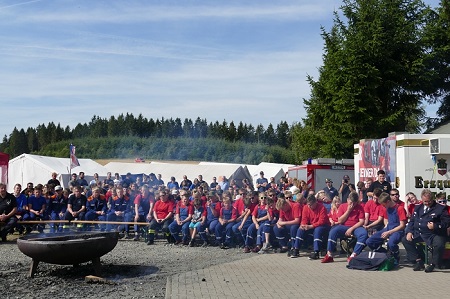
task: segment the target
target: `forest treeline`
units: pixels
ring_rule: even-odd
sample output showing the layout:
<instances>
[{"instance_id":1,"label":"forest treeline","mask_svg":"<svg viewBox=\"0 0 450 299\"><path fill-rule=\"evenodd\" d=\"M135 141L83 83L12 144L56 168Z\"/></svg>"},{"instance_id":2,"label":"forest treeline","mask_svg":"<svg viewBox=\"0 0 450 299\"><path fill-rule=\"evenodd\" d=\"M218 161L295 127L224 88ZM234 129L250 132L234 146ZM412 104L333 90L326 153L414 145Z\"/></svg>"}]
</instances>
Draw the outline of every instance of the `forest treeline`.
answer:
<instances>
[{"instance_id":1,"label":"forest treeline","mask_svg":"<svg viewBox=\"0 0 450 299\"><path fill-rule=\"evenodd\" d=\"M108 119L94 115L89 123L79 124L72 129L68 126L64 128L51 122L47 125L41 124L35 128L21 129L14 128L9 137L5 135L0 146L0 151L10 154L12 158L24 153L31 153L40 155L60 157L68 157L69 153L68 146L71 142L77 147L77 157L81 158L102 159L142 157L146 159L164 160L210 161L234 163L257 164L263 161L278 163L295 163L296 158L290 147L292 141L291 134L292 127L284 121L280 122L275 128L271 123L266 128L262 125L255 126L241 122L236 125L233 121L209 122L205 119L196 118L196 120L175 118L147 119L141 114L137 117L130 113L121 114L117 117L112 116Z\"/></svg>"}]
</instances>

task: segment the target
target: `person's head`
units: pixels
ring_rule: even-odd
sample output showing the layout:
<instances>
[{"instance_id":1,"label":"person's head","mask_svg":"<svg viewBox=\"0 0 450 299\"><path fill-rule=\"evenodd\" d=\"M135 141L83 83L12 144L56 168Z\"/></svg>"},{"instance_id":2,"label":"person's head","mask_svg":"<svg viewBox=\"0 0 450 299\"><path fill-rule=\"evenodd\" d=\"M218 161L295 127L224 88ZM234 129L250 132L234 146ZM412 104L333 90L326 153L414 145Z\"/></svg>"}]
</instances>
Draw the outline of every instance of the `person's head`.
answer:
<instances>
[{"instance_id":1,"label":"person's head","mask_svg":"<svg viewBox=\"0 0 450 299\"><path fill-rule=\"evenodd\" d=\"M368 188L369 188L372 183L372 179L371 178L367 178L364 182L366 190Z\"/></svg>"},{"instance_id":2,"label":"person's head","mask_svg":"<svg viewBox=\"0 0 450 299\"><path fill-rule=\"evenodd\" d=\"M76 180L77 178L77 174L76 173L72 173L72 180Z\"/></svg>"},{"instance_id":3,"label":"person's head","mask_svg":"<svg viewBox=\"0 0 450 299\"><path fill-rule=\"evenodd\" d=\"M198 175L198 181L203 181L203 176L202 175Z\"/></svg>"},{"instance_id":4,"label":"person's head","mask_svg":"<svg viewBox=\"0 0 450 299\"><path fill-rule=\"evenodd\" d=\"M185 175L183 175L183 180L187 180L187 176Z\"/></svg>"},{"instance_id":5,"label":"person's head","mask_svg":"<svg viewBox=\"0 0 450 299\"><path fill-rule=\"evenodd\" d=\"M252 203L258 203L259 199L259 193L258 191L254 191L251 193Z\"/></svg>"},{"instance_id":6,"label":"person's head","mask_svg":"<svg viewBox=\"0 0 450 299\"><path fill-rule=\"evenodd\" d=\"M277 198L276 205L276 209L280 211L288 211L290 209L290 205L288 199L287 201L283 193L278 194L281 195L282 195Z\"/></svg>"},{"instance_id":7,"label":"person's head","mask_svg":"<svg viewBox=\"0 0 450 299\"><path fill-rule=\"evenodd\" d=\"M112 172L107 172L107 179L110 179L112 174L110 173Z\"/></svg>"},{"instance_id":8,"label":"person's head","mask_svg":"<svg viewBox=\"0 0 450 299\"><path fill-rule=\"evenodd\" d=\"M33 189L34 188L34 184L32 182L28 182L30 183L27 183L27 189Z\"/></svg>"},{"instance_id":9,"label":"person's head","mask_svg":"<svg viewBox=\"0 0 450 299\"><path fill-rule=\"evenodd\" d=\"M274 201L278 200L277 199L277 195L275 190L271 189L267 191L267 195L269 199L270 198Z\"/></svg>"},{"instance_id":10,"label":"person's head","mask_svg":"<svg viewBox=\"0 0 450 299\"><path fill-rule=\"evenodd\" d=\"M267 203L267 196L265 192L261 192L258 194L259 200L260 205L266 205Z\"/></svg>"},{"instance_id":11,"label":"person's head","mask_svg":"<svg viewBox=\"0 0 450 299\"><path fill-rule=\"evenodd\" d=\"M94 175L93 176L95 180L97 180L99 176L98 173L94 173Z\"/></svg>"},{"instance_id":12,"label":"person's head","mask_svg":"<svg viewBox=\"0 0 450 299\"><path fill-rule=\"evenodd\" d=\"M169 200L168 199L168 195L166 191L164 190L160 190L159 192L160 200L165 201Z\"/></svg>"},{"instance_id":13,"label":"person's head","mask_svg":"<svg viewBox=\"0 0 450 299\"><path fill-rule=\"evenodd\" d=\"M247 208L249 208L253 200L253 196L251 195L247 195L243 200L244 206Z\"/></svg>"},{"instance_id":14,"label":"person's head","mask_svg":"<svg viewBox=\"0 0 450 299\"><path fill-rule=\"evenodd\" d=\"M291 191L285 191L284 193L286 201L287 200L292 201L293 197L293 195Z\"/></svg>"},{"instance_id":15,"label":"person's head","mask_svg":"<svg viewBox=\"0 0 450 299\"><path fill-rule=\"evenodd\" d=\"M360 190L364 190L365 189L365 185L363 181L359 181L358 183L357 181L357 188Z\"/></svg>"},{"instance_id":16,"label":"person's head","mask_svg":"<svg viewBox=\"0 0 450 299\"><path fill-rule=\"evenodd\" d=\"M85 174L84 172L79 172L79 178L82 179L84 178Z\"/></svg>"},{"instance_id":17,"label":"person's head","mask_svg":"<svg viewBox=\"0 0 450 299\"><path fill-rule=\"evenodd\" d=\"M379 204L383 206L384 207L389 207L391 201L392 202L393 202L392 197L391 195L385 192L383 192L379 195L378 200Z\"/></svg>"},{"instance_id":18,"label":"person's head","mask_svg":"<svg viewBox=\"0 0 450 299\"><path fill-rule=\"evenodd\" d=\"M231 205L231 201L230 198L226 197L227 198L223 198L222 204L225 209L230 209Z\"/></svg>"},{"instance_id":19,"label":"person's head","mask_svg":"<svg viewBox=\"0 0 450 299\"><path fill-rule=\"evenodd\" d=\"M399 190L394 188L394 189L391 190L390 193L391 198L395 203L399 202L400 199Z\"/></svg>"},{"instance_id":20,"label":"person's head","mask_svg":"<svg viewBox=\"0 0 450 299\"><path fill-rule=\"evenodd\" d=\"M96 187L95 186L92 190L92 197L95 198L99 197L101 193L100 190L100 188Z\"/></svg>"},{"instance_id":21,"label":"person's head","mask_svg":"<svg viewBox=\"0 0 450 299\"><path fill-rule=\"evenodd\" d=\"M343 183L345 184L349 184L350 183L350 179L349 175L344 175L343 178Z\"/></svg>"},{"instance_id":22,"label":"person's head","mask_svg":"<svg viewBox=\"0 0 450 299\"><path fill-rule=\"evenodd\" d=\"M349 194L347 201L350 203L350 202L355 204L359 202L359 196L357 192L353 191Z\"/></svg>"},{"instance_id":23,"label":"person's head","mask_svg":"<svg viewBox=\"0 0 450 299\"><path fill-rule=\"evenodd\" d=\"M43 194L42 193L43 190L41 186L36 186L34 189L34 193L35 197L39 197Z\"/></svg>"},{"instance_id":24,"label":"person's head","mask_svg":"<svg viewBox=\"0 0 450 299\"><path fill-rule=\"evenodd\" d=\"M82 188L79 186L74 186L72 190L73 193L77 198L81 196Z\"/></svg>"},{"instance_id":25,"label":"person's head","mask_svg":"<svg viewBox=\"0 0 450 299\"><path fill-rule=\"evenodd\" d=\"M216 182L217 180L216 176L215 178L214 176L212 179L213 182Z\"/></svg>"},{"instance_id":26,"label":"person's head","mask_svg":"<svg viewBox=\"0 0 450 299\"><path fill-rule=\"evenodd\" d=\"M447 204L446 194L443 192L441 192L436 195L436 202L439 204L446 206Z\"/></svg>"},{"instance_id":27,"label":"person's head","mask_svg":"<svg viewBox=\"0 0 450 299\"><path fill-rule=\"evenodd\" d=\"M22 185L18 183L14 185L14 192L15 194L19 194L20 193L22 188L21 186Z\"/></svg>"},{"instance_id":28,"label":"person's head","mask_svg":"<svg viewBox=\"0 0 450 299\"><path fill-rule=\"evenodd\" d=\"M327 178L325 181L325 182L328 187L332 187L333 181L331 179Z\"/></svg>"},{"instance_id":29,"label":"person's head","mask_svg":"<svg viewBox=\"0 0 450 299\"><path fill-rule=\"evenodd\" d=\"M51 177L52 175L52 179L56 179L57 175L57 173L56 172L52 172Z\"/></svg>"},{"instance_id":30,"label":"person's head","mask_svg":"<svg viewBox=\"0 0 450 299\"><path fill-rule=\"evenodd\" d=\"M385 180L386 175L384 170L379 170L377 173L377 178L380 183L384 182Z\"/></svg>"},{"instance_id":31,"label":"person's head","mask_svg":"<svg viewBox=\"0 0 450 299\"><path fill-rule=\"evenodd\" d=\"M119 186L114 189L116 189L116 193L119 198L122 198L126 192L125 190L126 189L120 186Z\"/></svg>"},{"instance_id":32,"label":"person's head","mask_svg":"<svg viewBox=\"0 0 450 299\"><path fill-rule=\"evenodd\" d=\"M210 200L212 202L217 202L219 199L216 192L214 191L209 191L208 194L208 200Z\"/></svg>"},{"instance_id":33,"label":"person's head","mask_svg":"<svg viewBox=\"0 0 450 299\"><path fill-rule=\"evenodd\" d=\"M63 188L62 187L58 185L58 186L55 187L55 191L58 195L62 194Z\"/></svg>"},{"instance_id":34,"label":"person's head","mask_svg":"<svg viewBox=\"0 0 450 299\"><path fill-rule=\"evenodd\" d=\"M331 209L333 210L337 210L338 209L342 202L339 196L335 196L332 201L331 205Z\"/></svg>"},{"instance_id":35,"label":"person's head","mask_svg":"<svg viewBox=\"0 0 450 299\"><path fill-rule=\"evenodd\" d=\"M378 199L379 197L382 193L383 192L381 188L374 188L373 193L373 200L376 202L378 202Z\"/></svg>"},{"instance_id":36,"label":"person's head","mask_svg":"<svg viewBox=\"0 0 450 299\"><path fill-rule=\"evenodd\" d=\"M408 192L405 197L405 201L410 204L418 204L419 202L419 200L418 200L416 195L412 192Z\"/></svg>"},{"instance_id":37,"label":"person's head","mask_svg":"<svg viewBox=\"0 0 450 299\"><path fill-rule=\"evenodd\" d=\"M238 194L243 198L247 195L247 190L245 188L241 188L238 190Z\"/></svg>"},{"instance_id":38,"label":"person's head","mask_svg":"<svg viewBox=\"0 0 450 299\"><path fill-rule=\"evenodd\" d=\"M0 195L3 197L5 197L7 192L6 191L6 184L2 183L0 183Z\"/></svg>"},{"instance_id":39,"label":"person's head","mask_svg":"<svg viewBox=\"0 0 450 299\"><path fill-rule=\"evenodd\" d=\"M263 178L264 176L264 172L262 171L260 171L260 177Z\"/></svg>"},{"instance_id":40,"label":"person's head","mask_svg":"<svg viewBox=\"0 0 450 299\"><path fill-rule=\"evenodd\" d=\"M312 210L314 210L316 208L317 204L317 200L316 196L315 196L311 194L307 196L306 201L307 206Z\"/></svg>"},{"instance_id":41,"label":"person's head","mask_svg":"<svg viewBox=\"0 0 450 299\"><path fill-rule=\"evenodd\" d=\"M195 208L199 209L202 205L202 202L200 197L196 197L198 198L194 198L193 203Z\"/></svg>"}]
</instances>

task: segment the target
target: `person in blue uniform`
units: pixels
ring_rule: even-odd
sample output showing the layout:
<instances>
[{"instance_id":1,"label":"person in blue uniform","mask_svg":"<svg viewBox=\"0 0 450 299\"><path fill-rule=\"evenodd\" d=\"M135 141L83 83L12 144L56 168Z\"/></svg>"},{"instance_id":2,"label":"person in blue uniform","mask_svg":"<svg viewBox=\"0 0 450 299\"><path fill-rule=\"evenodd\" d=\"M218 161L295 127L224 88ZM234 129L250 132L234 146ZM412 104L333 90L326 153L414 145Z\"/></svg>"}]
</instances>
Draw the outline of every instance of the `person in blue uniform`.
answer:
<instances>
[{"instance_id":1,"label":"person in blue uniform","mask_svg":"<svg viewBox=\"0 0 450 299\"><path fill-rule=\"evenodd\" d=\"M38 185L34 189L34 194L28 198L28 207L29 213L24 216L23 221L34 221L44 219L46 207L46 199L42 195L42 187ZM42 233L44 229L44 224L40 224L36 226L38 231ZM26 228L27 232L31 232L33 225L28 225Z\"/></svg>"},{"instance_id":2,"label":"person in blue uniform","mask_svg":"<svg viewBox=\"0 0 450 299\"><path fill-rule=\"evenodd\" d=\"M131 210L131 205L129 197L124 194L124 188L120 187L116 187L116 191L117 195L110 198L109 201L110 208L107 214L106 218L108 222L117 222L115 221L124 222L130 222L132 217ZM124 231L124 238L129 238L129 225L128 224L117 226L119 225L106 224L106 231L111 231L113 228L119 232Z\"/></svg>"},{"instance_id":3,"label":"person in blue uniform","mask_svg":"<svg viewBox=\"0 0 450 299\"><path fill-rule=\"evenodd\" d=\"M176 208L175 217L174 215L174 220L169 226L169 230L171 234L175 240L176 245L181 243L182 241L184 245L189 245L189 239L190 235L189 230L189 226L193 213L193 205L189 201L189 195L188 191L184 190L180 194L182 199L177 203ZM179 235L180 231L182 232L182 239Z\"/></svg>"},{"instance_id":4,"label":"person in blue uniform","mask_svg":"<svg viewBox=\"0 0 450 299\"><path fill-rule=\"evenodd\" d=\"M236 218L237 212L236 208L232 206L230 197L225 197L222 202L222 206L219 215L219 222L216 227L215 234L216 240L220 245L223 250L229 248L233 236L232 229Z\"/></svg>"},{"instance_id":5,"label":"person in blue uniform","mask_svg":"<svg viewBox=\"0 0 450 299\"><path fill-rule=\"evenodd\" d=\"M73 192L70 196L69 195L67 208L66 212L64 216L64 220L72 221L76 219L80 220L84 220L86 209L86 205L87 199L85 195L81 193L82 187L80 186L76 186L72 188ZM77 224L77 230L82 230L83 226L82 224ZM64 224L63 228L67 231L69 230L68 224Z\"/></svg>"},{"instance_id":6,"label":"person in blue uniform","mask_svg":"<svg viewBox=\"0 0 450 299\"><path fill-rule=\"evenodd\" d=\"M85 220L90 221L106 221L107 209L108 211L107 202L105 196L101 192L99 187L94 187L92 190L92 195L87 198L86 209ZM90 231L92 226L90 224L86 224L85 229ZM101 230L104 231L106 226L105 224L101 224L100 227Z\"/></svg>"},{"instance_id":7,"label":"person in blue uniform","mask_svg":"<svg viewBox=\"0 0 450 299\"><path fill-rule=\"evenodd\" d=\"M413 270L418 271L424 270L428 273L434 271L435 267L439 265L442 259L445 249L445 245L447 238L447 228L450 224L450 217L446 207L437 203L433 198L432 192L428 189L423 189L421 195L422 204L416 206L405 231L407 235L401 239L407 254L407 259L415 264ZM432 252L431 263L425 267L423 250L418 249L417 244L425 241L426 245L432 247Z\"/></svg>"}]
</instances>

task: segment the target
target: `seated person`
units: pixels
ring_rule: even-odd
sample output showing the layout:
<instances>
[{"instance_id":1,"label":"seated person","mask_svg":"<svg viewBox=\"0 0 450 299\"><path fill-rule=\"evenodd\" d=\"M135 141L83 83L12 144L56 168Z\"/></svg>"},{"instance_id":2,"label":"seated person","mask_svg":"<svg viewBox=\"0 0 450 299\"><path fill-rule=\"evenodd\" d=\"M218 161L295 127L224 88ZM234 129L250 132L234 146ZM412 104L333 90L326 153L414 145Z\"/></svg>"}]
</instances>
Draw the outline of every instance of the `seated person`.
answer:
<instances>
[{"instance_id":1,"label":"seated person","mask_svg":"<svg viewBox=\"0 0 450 299\"><path fill-rule=\"evenodd\" d=\"M161 230L165 235L169 243L171 236L168 228L173 219L174 203L170 200L168 194L164 189L159 192L159 200L156 201L153 210L153 217L151 221L150 221L147 239L147 245L151 245L154 244L154 236L157 229Z\"/></svg>"},{"instance_id":2,"label":"seated person","mask_svg":"<svg viewBox=\"0 0 450 299\"><path fill-rule=\"evenodd\" d=\"M49 206L47 210L48 212L48 216L50 220L64 220L64 216L67 209L67 199L64 195L64 191L62 187L60 186L56 186L55 188L55 192L56 194L52 196L50 201L49 202ZM49 224L50 228L50 233L53 233L57 231L62 231L62 225L57 224L56 226L54 222Z\"/></svg>"},{"instance_id":3,"label":"seated person","mask_svg":"<svg viewBox=\"0 0 450 299\"><path fill-rule=\"evenodd\" d=\"M84 220L84 216L86 211L86 204L87 200L86 196L82 194L82 190L81 186L77 186L73 187L73 193L69 196L68 201L67 208L66 212L64 216L64 220L72 221L72 220L76 219L80 220ZM65 231L69 231L69 226L65 223L63 227ZM82 230L83 226L82 224L77 224L77 230Z\"/></svg>"},{"instance_id":4,"label":"seated person","mask_svg":"<svg viewBox=\"0 0 450 299\"><path fill-rule=\"evenodd\" d=\"M105 196L101 192L99 187L94 187L92 190L92 195L87 198L86 209L85 220L90 221L105 221L108 209L107 202ZM103 232L105 229L105 225L101 223L100 227ZM90 230L92 225L88 224L86 226L86 230Z\"/></svg>"},{"instance_id":5,"label":"seated person","mask_svg":"<svg viewBox=\"0 0 450 299\"><path fill-rule=\"evenodd\" d=\"M152 219L153 215L153 209L155 202L154 194L151 192L146 184L145 184L140 187L140 194L137 195L134 200L134 208L135 212L134 221L137 222L145 222L149 223ZM134 229L135 233L134 241L139 241L139 230L138 225L134 225Z\"/></svg>"},{"instance_id":6,"label":"seated person","mask_svg":"<svg viewBox=\"0 0 450 299\"><path fill-rule=\"evenodd\" d=\"M314 260L319 259L319 253L322 248L322 240L324 236L327 236L330 229L330 224L325 206L320 201L319 203L315 196L311 194L306 198L307 204L303 208L301 219L301 224L297 231L292 253L289 257L294 258L299 257L299 250L307 235L313 235L313 245L314 251L310 254L309 259Z\"/></svg>"},{"instance_id":7,"label":"seated person","mask_svg":"<svg viewBox=\"0 0 450 299\"><path fill-rule=\"evenodd\" d=\"M426 273L432 272L441 262L445 249L445 245L447 238L447 228L449 227L450 219L447 208L437 203L433 198L432 192L428 189L422 189L421 196L422 204L416 207L405 230L406 235L402 240L409 261L415 264L413 270L418 271L425 270ZM432 247L432 254L431 263L425 267L423 250L418 249L417 244L425 241L426 246Z\"/></svg>"},{"instance_id":8,"label":"seated person","mask_svg":"<svg viewBox=\"0 0 450 299\"><path fill-rule=\"evenodd\" d=\"M372 199L368 201L364 206L365 217L365 221L363 227L367 230L369 235L384 228L384 219L383 217L385 209L382 207L378 201L378 199L382 192L381 188L375 188L373 191L373 195ZM392 189L391 192L395 192Z\"/></svg>"},{"instance_id":9,"label":"seated person","mask_svg":"<svg viewBox=\"0 0 450 299\"><path fill-rule=\"evenodd\" d=\"M109 222L117 222L115 221L124 222L130 222L132 218L131 209L131 201L127 195L126 197L124 188L120 187L116 187L116 196L109 198L109 204L110 208L106 216L106 220ZM106 231L111 231L113 228L120 232L123 231L125 232L123 237L128 239L129 235L129 225L113 225L108 223L106 226Z\"/></svg>"},{"instance_id":10,"label":"seated person","mask_svg":"<svg viewBox=\"0 0 450 299\"><path fill-rule=\"evenodd\" d=\"M16 197L10 193L6 192L6 185L0 182L0 237L2 242L7 242L7 234L11 232L16 224L17 220L15 216L17 209L17 204Z\"/></svg>"},{"instance_id":11,"label":"seated person","mask_svg":"<svg viewBox=\"0 0 450 299\"><path fill-rule=\"evenodd\" d=\"M203 241L203 246L207 246L209 243L208 238L205 231L207 229L210 234L214 233L215 229L219 222L219 215L221 207L221 202L220 204L219 197L214 190L208 193L208 197L206 203L205 202L206 214L207 214L205 223L201 228L199 232L200 237ZM198 188L198 193L202 193L201 188Z\"/></svg>"},{"instance_id":12,"label":"seated person","mask_svg":"<svg viewBox=\"0 0 450 299\"><path fill-rule=\"evenodd\" d=\"M191 239L189 243L190 248L195 246L195 239L198 232L199 231L206 220L206 210L204 206L200 197L198 197L193 200L193 204L194 208L191 220L189 226L190 233ZM188 190L182 189L184 192L188 192Z\"/></svg>"},{"instance_id":13,"label":"seated person","mask_svg":"<svg viewBox=\"0 0 450 299\"><path fill-rule=\"evenodd\" d=\"M231 199L227 197L223 197L222 206L219 215L219 222L216 227L215 234L217 242L219 242L222 249L227 249L230 245L232 240L233 234L232 228L235 223L235 219L237 218L237 209L232 206Z\"/></svg>"},{"instance_id":14,"label":"seated person","mask_svg":"<svg viewBox=\"0 0 450 299\"><path fill-rule=\"evenodd\" d=\"M399 255L399 244L404 235L404 230L406 226L407 218L405 209L401 206L396 205L394 201L391 199L390 194L384 192L378 197L378 201L385 209L383 218L385 226L383 229L373 234L366 242L367 246L374 251L380 251L384 242L388 239L387 248L388 252L388 256L393 256L395 259L395 264L398 265L400 256Z\"/></svg>"},{"instance_id":15,"label":"seated person","mask_svg":"<svg viewBox=\"0 0 450 299\"><path fill-rule=\"evenodd\" d=\"M181 200L177 202L174 221L170 224L168 228L171 234L175 240L175 244L180 244L182 241L184 245L188 245L190 235L189 232L189 227L190 221L192 217L193 211L193 206L189 200L189 195L188 191L184 190L181 193ZM182 239L179 235L180 231L182 232Z\"/></svg>"},{"instance_id":16,"label":"seated person","mask_svg":"<svg viewBox=\"0 0 450 299\"><path fill-rule=\"evenodd\" d=\"M30 221L43 220L46 208L46 200L44 196L42 196L42 187L39 185L34 188L34 194L28 198L28 209L29 213L25 214L23 218L24 221ZM38 231L42 233L44 229L44 225L40 223L37 227ZM26 225L26 229L28 233L32 231L33 225Z\"/></svg>"},{"instance_id":17,"label":"seated person","mask_svg":"<svg viewBox=\"0 0 450 299\"><path fill-rule=\"evenodd\" d=\"M320 261L323 263L329 263L334 261L333 256L333 252L335 251L338 238L342 239L345 237L356 237L357 241L356 245L352 254L348 259L348 262L355 256L360 253L364 248L367 237L367 231L362 227L365 219L364 214L364 210L360 204L358 194L353 190L349 195L346 203L341 204L338 210L338 225L333 226L330 231L327 246L327 255Z\"/></svg>"},{"instance_id":18,"label":"seated person","mask_svg":"<svg viewBox=\"0 0 450 299\"><path fill-rule=\"evenodd\" d=\"M276 203L276 208L279 212L279 217L276 223L273 228L275 236L281 248L288 248L288 241L290 240L293 245L295 238L298 229L300 225L300 220L302 216L302 209L301 205L297 202L293 202L289 199L284 196L280 196Z\"/></svg>"},{"instance_id":19,"label":"seated person","mask_svg":"<svg viewBox=\"0 0 450 299\"><path fill-rule=\"evenodd\" d=\"M245 243L244 254L252 251L256 253L261 249L265 237L265 233L270 232L270 222L272 219L272 214L269 206L267 201L267 197L265 192L259 192L259 205L255 207L252 213L252 224L248 228ZM256 242L256 246L252 250L250 249ZM288 249L287 246L284 250L285 253Z\"/></svg>"}]
</instances>

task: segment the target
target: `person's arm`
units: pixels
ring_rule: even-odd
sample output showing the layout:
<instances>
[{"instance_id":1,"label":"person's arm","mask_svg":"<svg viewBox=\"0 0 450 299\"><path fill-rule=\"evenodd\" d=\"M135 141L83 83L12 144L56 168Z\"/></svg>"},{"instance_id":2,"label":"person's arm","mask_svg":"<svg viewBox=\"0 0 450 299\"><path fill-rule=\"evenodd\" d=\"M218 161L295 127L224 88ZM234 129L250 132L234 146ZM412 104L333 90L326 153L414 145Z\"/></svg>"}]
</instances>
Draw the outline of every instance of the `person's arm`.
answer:
<instances>
[{"instance_id":1,"label":"person's arm","mask_svg":"<svg viewBox=\"0 0 450 299\"><path fill-rule=\"evenodd\" d=\"M382 216L378 216L377 220L376 220L370 224L365 226L366 229L369 229L375 226L376 226L381 223L384 219Z\"/></svg>"},{"instance_id":2,"label":"person's arm","mask_svg":"<svg viewBox=\"0 0 450 299\"><path fill-rule=\"evenodd\" d=\"M400 224L394 228L388 231L382 233L381 237L384 239L387 239L389 236L398 231L404 230L404 229L406 226L406 221L400 221Z\"/></svg>"},{"instance_id":3,"label":"person's arm","mask_svg":"<svg viewBox=\"0 0 450 299\"><path fill-rule=\"evenodd\" d=\"M345 223L354 207L354 203L350 202L348 205L346 210L343 215L341 215L338 219L338 223L341 224ZM364 223L364 218L363 220L363 225Z\"/></svg>"},{"instance_id":4,"label":"person's arm","mask_svg":"<svg viewBox=\"0 0 450 299\"><path fill-rule=\"evenodd\" d=\"M359 227L362 227L364 223L364 219L362 217L357 223L348 229L345 233L346 236L348 237L352 236L354 230Z\"/></svg>"},{"instance_id":5,"label":"person's arm","mask_svg":"<svg viewBox=\"0 0 450 299\"><path fill-rule=\"evenodd\" d=\"M0 221L7 222L5 221L12 217L13 217L17 211L17 207L15 207L9 212L11 213L5 214L0 215Z\"/></svg>"}]
</instances>

